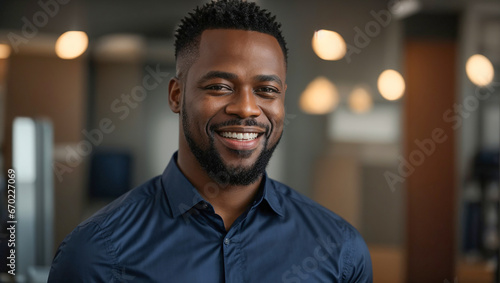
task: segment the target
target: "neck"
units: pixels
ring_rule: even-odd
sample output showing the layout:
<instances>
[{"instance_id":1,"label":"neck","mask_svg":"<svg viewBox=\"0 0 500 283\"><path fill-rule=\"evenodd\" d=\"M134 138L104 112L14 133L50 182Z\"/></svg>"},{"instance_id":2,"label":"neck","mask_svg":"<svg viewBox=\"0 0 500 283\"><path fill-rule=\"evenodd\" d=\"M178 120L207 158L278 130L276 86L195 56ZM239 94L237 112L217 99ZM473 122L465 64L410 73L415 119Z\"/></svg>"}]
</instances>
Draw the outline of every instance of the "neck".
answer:
<instances>
[{"instance_id":1,"label":"neck","mask_svg":"<svg viewBox=\"0 0 500 283\"><path fill-rule=\"evenodd\" d=\"M226 230L228 230L239 216L245 212L252 203L258 191L262 177L260 177L258 181L251 185L245 186L227 186L220 189L217 194L209 190L208 195L206 190L198 190L203 197L208 201L209 201L214 208L215 212L223 219Z\"/></svg>"},{"instance_id":2,"label":"neck","mask_svg":"<svg viewBox=\"0 0 500 283\"><path fill-rule=\"evenodd\" d=\"M247 185L235 185L220 184L213 180L201 166L189 149L185 151L180 146L178 154L177 163L181 171L191 183L195 187L202 197L212 205L216 213L223 219L226 230L229 230L235 220L249 207L258 191L260 184L262 180L262 176L254 183Z\"/></svg>"}]
</instances>

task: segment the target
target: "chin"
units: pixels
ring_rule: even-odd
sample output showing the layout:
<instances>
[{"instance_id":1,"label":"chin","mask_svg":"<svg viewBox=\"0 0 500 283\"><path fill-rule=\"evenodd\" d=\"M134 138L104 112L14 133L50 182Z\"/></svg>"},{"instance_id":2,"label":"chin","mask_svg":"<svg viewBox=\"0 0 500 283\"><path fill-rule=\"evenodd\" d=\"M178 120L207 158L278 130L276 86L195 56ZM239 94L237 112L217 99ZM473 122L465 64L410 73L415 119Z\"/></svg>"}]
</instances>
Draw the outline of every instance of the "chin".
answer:
<instances>
[{"instance_id":1,"label":"chin","mask_svg":"<svg viewBox=\"0 0 500 283\"><path fill-rule=\"evenodd\" d=\"M252 161L245 162L237 161L230 162L224 161L224 167L227 168L228 171L244 171L249 170L255 166L256 160L252 160Z\"/></svg>"}]
</instances>

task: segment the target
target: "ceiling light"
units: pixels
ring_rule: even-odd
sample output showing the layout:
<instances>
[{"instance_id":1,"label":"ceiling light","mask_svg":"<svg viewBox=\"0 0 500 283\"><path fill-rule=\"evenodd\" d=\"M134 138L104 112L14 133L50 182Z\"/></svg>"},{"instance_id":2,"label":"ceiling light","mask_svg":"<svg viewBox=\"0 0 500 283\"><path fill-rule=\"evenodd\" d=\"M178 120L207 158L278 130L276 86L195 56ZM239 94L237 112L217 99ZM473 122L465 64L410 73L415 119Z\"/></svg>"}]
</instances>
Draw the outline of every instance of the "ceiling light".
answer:
<instances>
[{"instance_id":1,"label":"ceiling light","mask_svg":"<svg viewBox=\"0 0 500 283\"><path fill-rule=\"evenodd\" d=\"M81 31L69 31L62 34L58 39L55 46L56 55L63 59L73 59L78 57L85 52L88 46L88 37L86 33Z\"/></svg>"},{"instance_id":2,"label":"ceiling light","mask_svg":"<svg viewBox=\"0 0 500 283\"><path fill-rule=\"evenodd\" d=\"M310 114L325 114L332 111L338 103L338 93L336 88L334 84L324 77L318 77L311 82L310 82L302 94L300 100L300 106L303 111Z\"/></svg>"},{"instance_id":3,"label":"ceiling light","mask_svg":"<svg viewBox=\"0 0 500 283\"><path fill-rule=\"evenodd\" d=\"M367 112L372 108L373 102L372 98L367 88L360 86L353 88L353 90L349 96L349 101L348 101L350 109L354 112L357 113L363 113Z\"/></svg>"},{"instance_id":4,"label":"ceiling light","mask_svg":"<svg viewBox=\"0 0 500 283\"><path fill-rule=\"evenodd\" d=\"M379 77L377 83L378 89L380 93L385 99L390 100L396 100L402 97L404 93L405 89L405 81L400 73L391 69L389 69L382 72Z\"/></svg>"},{"instance_id":5,"label":"ceiling light","mask_svg":"<svg viewBox=\"0 0 500 283\"><path fill-rule=\"evenodd\" d=\"M317 56L324 60L339 60L343 58L346 52L346 44L344 40L341 35L336 32L328 30L319 30L314 33L312 41L312 45L313 49Z\"/></svg>"},{"instance_id":6,"label":"ceiling light","mask_svg":"<svg viewBox=\"0 0 500 283\"><path fill-rule=\"evenodd\" d=\"M10 56L11 52L10 46L6 44L0 44L0 59L6 59Z\"/></svg>"},{"instance_id":7,"label":"ceiling light","mask_svg":"<svg viewBox=\"0 0 500 283\"><path fill-rule=\"evenodd\" d=\"M466 63L466 73L469 79L476 85L482 87L488 85L493 81L494 73L494 69L492 64L489 59L484 56L479 54L475 54L468 59Z\"/></svg>"}]
</instances>

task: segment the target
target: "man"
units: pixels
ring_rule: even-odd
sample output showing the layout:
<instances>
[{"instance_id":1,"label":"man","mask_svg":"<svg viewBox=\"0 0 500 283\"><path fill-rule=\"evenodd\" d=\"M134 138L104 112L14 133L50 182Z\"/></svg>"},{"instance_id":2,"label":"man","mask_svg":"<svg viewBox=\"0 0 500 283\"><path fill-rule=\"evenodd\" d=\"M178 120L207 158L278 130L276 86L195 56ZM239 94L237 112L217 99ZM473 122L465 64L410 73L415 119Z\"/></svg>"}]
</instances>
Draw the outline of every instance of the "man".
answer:
<instances>
[{"instance_id":1,"label":"man","mask_svg":"<svg viewBox=\"0 0 500 283\"><path fill-rule=\"evenodd\" d=\"M281 137L283 129L287 50L279 25L270 14L253 3L230 0L209 3L197 9L182 21L176 33L176 76L169 82L169 104L172 111L180 114L180 126L179 151L175 153L163 174L130 191L78 226L61 244L52 264L49 282L368 282L372 281L371 261L366 245L357 231L340 217L282 184L267 177L265 168Z\"/></svg>"}]
</instances>

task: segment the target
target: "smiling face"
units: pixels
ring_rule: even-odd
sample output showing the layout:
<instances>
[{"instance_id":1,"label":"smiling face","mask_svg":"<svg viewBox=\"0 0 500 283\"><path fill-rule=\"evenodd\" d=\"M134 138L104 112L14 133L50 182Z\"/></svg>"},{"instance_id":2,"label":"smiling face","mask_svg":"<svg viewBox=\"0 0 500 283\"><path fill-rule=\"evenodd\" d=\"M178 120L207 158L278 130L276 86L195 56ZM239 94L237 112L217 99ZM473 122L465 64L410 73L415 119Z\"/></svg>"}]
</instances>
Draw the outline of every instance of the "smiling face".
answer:
<instances>
[{"instance_id":1,"label":"smiling face","mask_svg":"<svg viewBox=\"0 0 500 283\"><path fill-rule=\"evenodd\" d=\"M220 183L228 183L232 185L247 185L256 181L262 175L274 149L278 143L283 130L286 69L283 53L278 42L273 36L253 31L222 29L204 30L200 39L197 57L186 72L181 74L180 79L174 79L170 86L170 105L173 110L181 114L181 134L179 150L179 158L195 158L210 178ZM182 66L182 60L177 65Z\"/></svg>"}]
</instances>

